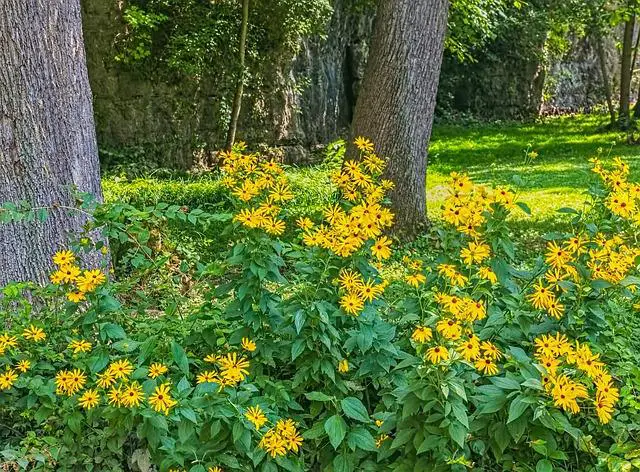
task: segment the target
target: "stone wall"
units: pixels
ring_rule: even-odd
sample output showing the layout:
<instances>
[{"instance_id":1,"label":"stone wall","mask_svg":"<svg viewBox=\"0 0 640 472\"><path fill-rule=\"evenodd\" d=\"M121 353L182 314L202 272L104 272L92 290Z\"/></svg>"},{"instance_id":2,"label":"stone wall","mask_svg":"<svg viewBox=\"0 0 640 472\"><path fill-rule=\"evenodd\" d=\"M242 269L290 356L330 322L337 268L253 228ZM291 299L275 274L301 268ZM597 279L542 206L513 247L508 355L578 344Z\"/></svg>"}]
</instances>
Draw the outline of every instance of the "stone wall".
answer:
<instances>
[{"instance_id":1,"label":"stone wall","mask_svg":"<svg viewBox=\"0 0 640 472\"><path fill-rule=\"evenodd\" d=\"M165 74L148 71L143 73L115 61L114 40L123 29L120 0L83 0L83 24L90 80L93 93L98 139L103 161L116 160L128 155L137 155L154 164L178 168L188 168L198 159L223 146L226 134L225 100L214 76L196 80L185 78L167 78ZM337 138L349 125L357 91L357 85L363 74L367 49L366 45L371 30L372 16L359 14L351 9L349 0L337 0L325 40L317 38L303 42L296 58L281 58L259 71L261 87L247 87L237 137L255 145L283 146L287 161L301 163L308 161L314 147Z\"/></svg>"}]
</instances>

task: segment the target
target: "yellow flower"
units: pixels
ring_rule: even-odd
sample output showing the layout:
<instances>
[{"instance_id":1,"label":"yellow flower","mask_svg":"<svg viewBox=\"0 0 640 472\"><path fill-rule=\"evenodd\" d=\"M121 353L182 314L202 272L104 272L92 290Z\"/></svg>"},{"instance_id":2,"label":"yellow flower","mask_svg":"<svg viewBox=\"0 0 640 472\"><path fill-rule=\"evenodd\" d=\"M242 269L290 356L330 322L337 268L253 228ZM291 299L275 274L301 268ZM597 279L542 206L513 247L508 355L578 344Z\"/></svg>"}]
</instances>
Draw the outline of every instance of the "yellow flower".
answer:
<instances>
[{"instance_id":1,"label":"yellow flower","mask_svg":"<svg viewBox=\"0 0 640 472\"><path fill-rule=\"evenodd\" d=\"M436 346L429 349L426 354L426 357L431 363L436 364L443 360L447 360L449 357L449 353L446 347L442 346Z\"/></svg>"},{"instance_id":2,"label":"yellow flower","mask_svg":"<svg viewBox=\"0 0 640 472\"><path fill-rule=\"evenodd\" d=\"M433 336L432 331L429 327L421 326L417 326L414 330L412 334L411 339L418 343L425 343L431 340Z\"/></svg>"},{"instance_id":3,"label":"yellow flower","mask_svg":"<svg viewBox=\"0 0 640 472\"><path fill-rule=\"evenodd\" d=\"M375 424L378 428L382 426L384 423L384 421L382 420L375 420Z\"/></svg>"},{"instance_id":4,"label":"yellow flower","mask_svg":"<svg viewBox=\"0 0 640 472\"><path fill-rule=\"evenodd\" d=\"M256 343L252 340L248 338L244 337L246 338L242 338L242 347L247 351L252 352L256 350Z\"/></svg>"},{"instance_id":5,"label":"yellow flower","mask_svg":"<svg viewBox=\"0 0 640 472\"><path fill-rule=\"evenodd\" d=\"M571 258L571 253L564 248L560 246L556 243L552 241L547 244L547 252L545 258L546 262L555 268L562 268L570 262Z\"/></svg>"},{"instance_id":6,"label":"yellow flower","mask_svg":"<svg viewBox=\"0 0 640 472\"><path fill-rule=\"evenodd\" d=\"M464 342L458 347L457 351L466 361L470 362L475 360L479 358L480 354L480 346L478 342L476 336Z\"/></svg>"},{"instance_id":7,"label":"yellow flower","mask_svg":"<svg viewBox=\"0 0 640 472\"><path fill-rule=\"evenodd\" d=\"M386 259L390 257L391 253L390 246L392 241L388 237L384 236L375 241L371 249L372 254L378 259Z\"/></svg>"},{"instance_id":8,"label":"yellow flower","mask_svg":"<svg viewBox=\"0 0 640 472\"><path fill-rule=\"evenodd\" d=\"M141 386L136 382L131 382L128 386L122 393L121 397L121 401L124 406L132 408L140 406L144 396Z\"/></svg>"},{"instance_id":9,"label":"yellow flower","mask_svg":"<svg viewBox=\"0 0 640 472\"><path fill-rule=\"evenodd\" d=\"M237 383L243 381L248 374L249 361L248 361L243 357L238 357L236 353L228 353L226 357L222 357L218 362L221 368L220 375L226 380L233 383Z\"/></svg>"},{"instance_id":10,"label":"yellow flower","mask_svg":"<svg viewBox=\"0 0 640 472\"><path fill-rule=\"evenodd\" d=\"M211 371L204 371L200 373L197 377L197 382L198 384L207 383L216 383L220 384L220 379L216 371L215 371L209 370Z\"/></svg>"},{"instance_id":11,"label":"yellow flower","mask_svg":"<svg viewBox=\"0 0 640 472\"><path fill-rule=\"evenodd\" d=\"M461 325L457 322L451 319L444 319L439 321L436 325L436 330L444 337L449 340L456 340L460 338L462 334L462 329Z\"/></svg>"},{"instance_id":12,"label":"yellow flower","mask_svg":"<svg viewBox=\"0 0 640 472\"><path fill-rule=\"evenodd\" d=\"M376 447L379 448L380 448L385 441L391 438L390 437L388 434L381 434L376 440Z\"/></svg>"},{"instance_id":13,"label":"yellow flower","mask_svg":"<svg viewBox=\"0 0 640 472\"><path fill-rule=\"evenodd\" d=\"M219 356L216 354L208 354L204 359L205 362L210 363L217 363L219 359Z\"/></svg>"},{"instance_id":14,"label":"yellow flower","mask_svg":"<svg viewBox=\"0 0 640 472\"><path fill-rule=\"evenodd\" d=\"M209 467L207 472L224 472L222 468L218 466L213 466L215 467Z\"/></svg>"},{"instance_id":15,"label":"yellow flower","mask_svg":"<svg viewBox=\"0 0 640 472\"><path fill-rule=\"evenodd\" d=\"M345 359L343 359L339 361L338 366L338 371L341 373L346 373L349 371L350 367L348 361Z\"/></svg>"},{"instance_id":16,"label":"yellow flower","mask_svg":"<svg viewBox=\"0 0 640 472\"><path fill-rule=\"evenodd\" d=\"M148 373L149 378L154 379L164 374L168 371L168 369L164 364L160 363L153 363L149 366Z\"/></svg>"},{"instance_id":17,"label":"yellow flower","mask_svg":"<svg viewBox=\"0 0 640 472\"><path fill-rule=\"evenodd\" d=\"M364 137L360 136L354 140L354 143L359 150L363 152L373 152L374 150L374 146L372 142L368 139Z\"/></svg>"},{"instance_id":18,"label":"yellow flower","mask_svg":"<svg viewBox=\"0 0 640 472\"><path fill-rule=\"evenodd\" d=\"M64 274L61 270L57 270L50 275L50 280L53 284L58 285L64 283Z\"/></svg>"},{"instance_id":19,"label":"yellow flower","mask_svg":"<svg viewBox=\"0 0 640 472\"><path fill-rule=\"evenodd\" d=\"M73 252L69 250L62 250L64 251L59 251L54 254L53 259L54 264L61 266L72 265L75 261L75 256Z\"/></svg>"},{"instance_id":20,"label":"yellow flower","mask_svg":"<svg viewBox=\"0 0 640 472\"><path fill-rule=\"evenodd\" d=\"M499 359L503 356L499 349L491 342L486 341L481 343L481 348L485 357L492 359Z\"/></svg>"},{"instance_id":21,"label":"yellow flower","mask_svg":"<svg viewBox=\"0 0 640 472\"><path fill-rule=\"evenodd\" d=\"M116 381L114 374L108 370L100 374L97 374L97 385L101 388L106 389L112 386Z\"/></svg>"},{"instance_id":22,"label":"yellow flower","mask_svg":"<svg viewBox=\"0 0 640 472\"><path fill-rule=\"evenodd\" d=\"M106 276L102 271L98 269L86 271L80 276L78 277L76 281L79 291L87 293L88 292L92 292L97 287L106 281Z\"/></svg>"},{"instance_id":23,"label":"yellow flower","mask_svg":"<svg viewBox=\"0 0 640 472\"><path fill-rule=\"evenodd\" d=\"M497 373L498 369L493 359L489 357L486 357L476 360L475 365L476 369L477 369L485 374L489 375L493 375Z\"/></svg>"},{"instance_id":24,"label":"yellow flower","mask_svg":"<svg viewBox=\"0 0 640 472\"><path fill-rule=\"evenodd\" d=\"M60 393L65 394L70 396L81 390L84 386L86 382L86 376L80 369L75 369L72 371L60 371L56 376L57 391Z\"/></svg>"},{"instance_id":25,"label":"yellow flower","mask_svg":"<svg viewBox=\"0 0 640 472\"><path fill-rule=\"evenodd\" d=\"M18 370L22 373L24 373L28 370L29 370L31 366L31 362L28 360L22 360L17 363L16 368Z\"/></svg>"},{"instance_id":26,"label":"yellow flower","mask_svg":"<svg viewBox=\"0 0 640 472\"><path fill-rule=\"evenodd\" d=\"M253 407L249 407L245 413L247 420L253 424L256 430L259 430L267 421L267 419L259 405Z\"/></svg>"},{"instance_id":27,"label":"yellow flower","mask_svg":"<svg viewBox=\"0 0 640 472\"><path fill-rule=\"evenodd\" d=\"M488 245L484 243L478 243L471 241L468 246L461 251L461 257L464 262L469 266L475 263L481 263L490 256L490 249Z\"/></svg>"},{"instance_id":28,"label":"yellow flower","mask_svg":"<svg viewBox=\"0 0 640 472\"><path fill-rule=\"evenodd\" d=\"M178 403L171 396L169 389L169 384L165 383L155 388L154 393L149 397L148 402L151 407L156 411L168 415L171 408L175 406Z\"/></svg>"},{"instance_id":29,"label":"yellow flower","mask_svg":"<svg viewBox=\"0 0 640 472\"><path fill-rule=\"evenodd\" d=\"M300 217L296 222L297 226L303 230L308 230L312 228L313 228L314 224L308 217Z\"/></svg>"},{"instance_id":30,"label":"yellow flower","mask_svg":"<svg viewBox=\"0 0 640 472\"><path fill-rule=\"evenodd\" d=\"M86 409L91 409L98 405L99 401L99 395L97 391L92 389L89 389L83 393L83 394L78 400L79 405Z\"/></svg>"},{"instance_id":31,"label":"yellow flower","mask_svg":"<svg viewBox=\"0 0 640 472\"><path fill-rule=\"evenodd\" d=\"M24 330L22 335L25 339L30 340L37 342L44 340L46 336L45 332L41 329L31 324L28 328Z\"/></svg>"},{"instance_id":32,"label":"yellow flower","mask_svg":"<svg viewBox=\"0 0 640 472\"><path fill-rule=\"evenodd\" d=\"M346 313L351 315L358 316L363 308L364 303L357 294L349 293L340 298L340 306Z\"/></svg>"},{"instance_id":33,"label":"yellow flower","mask_svg":"<svg viewBox=\"0 0 640 472\"><path fill-rule=\"evenodd\" d=\"M79 267L72 265L66 265L59 268L63 282L74 282L79 276L81 271Z\"/></svg>"},{"instance_id":34,"label":"yellow flower","mask_svg":"<svg viewBox=\"0 0 640 472\"><path fill-rule=\"evenodd\" d=\"M362 276L354 271L349 269L341 269L339 276L339 282L342 288L348 291L357 291L363 283Z\"/></svg>"},{"instance_id":35,"label":"yellow flower","mask_svg":"<svg viewBox=\"0 0 640 472\"><path fill-rule=\"evenodd\" d=\"M490 268L486 267L481 267L478 272L478 274L482 279L490 281L492 285L493 284L497 283L497 277L496 275Z\"/></svg>"},{"instance_id":36,"label":"yellow flower","mask_svg":"<svg viewBox=\"0 0 640 472\"><path fill-rule=\"evenodd\" d=\"M13 369L7 368L4 373L0 374L0 390L7 390L11 388L15 382L17 380L18 376Z\"/></svg>"},{"instance_id":37,"label":"yellow flower","mask_svg":"<svg viewBox=\"0 0 640 472\"><path fill-rule=\"evenodd\" d=\"M67 293L67 299L70 301L74 303L78 303L86 298L84 293L80 291L76 292L71 292Z\"/></svg>"},{"instance_id":38,"label":"yellow flower","mask_svg":"<svg viewBox=\"0 0 640 472\"><path fill-rule=\"evenodd\" d=\"M74 354L89 352L90 351L92 346L90 342L83 340L72 340L68 346L69 349L72 349Z\"/></svg>"},{"instance_id":39,"label":"yellow flower","mask_svg":"<svg viewBox=\"0 0 640 472\"><path fill-rule=\"evenodd\" d=\"M107 395L108 397L108 401L109 405L115 406L118 407L122 405L123 403L123 392L120 388L112 387L109 391Z\"/></svg>"},{"instance_id":40,"label":"yellow flower","mask_svg":"<svg viewBox=\"0 0 640 472\"><path fill-rule=\"evenodd\" d=\"M426 281L426 277L422 274L421 273L417 273L415 274L409 274L405 277L405 281L410 285L417 288L420 285Z\"/></svg>"},{"instance_id":41,"label":"yellow flower","mask_svg":"<svg viewBox=\"0 0 640 472\"><path fill-rule=\"evenodd\" d=\"M109 366L108 371L112 373L115 379L124 379L128 377L133 371L133 367L130 361L126 359L122 359L124 360L119 360L114 362Z\"/></svg>"}]
</instances>

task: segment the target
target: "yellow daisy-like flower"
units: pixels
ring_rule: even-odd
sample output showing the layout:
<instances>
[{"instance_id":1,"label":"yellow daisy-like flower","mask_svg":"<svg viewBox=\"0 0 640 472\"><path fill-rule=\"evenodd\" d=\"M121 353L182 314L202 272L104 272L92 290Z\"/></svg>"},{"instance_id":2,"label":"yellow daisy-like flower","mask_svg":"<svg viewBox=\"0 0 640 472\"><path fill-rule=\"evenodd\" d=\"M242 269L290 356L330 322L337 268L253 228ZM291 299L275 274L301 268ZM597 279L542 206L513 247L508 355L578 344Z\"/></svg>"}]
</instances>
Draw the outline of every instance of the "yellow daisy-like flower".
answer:
<instances>
[{"instance_id":1,"label":"yellow daisy-like flower","mask_svg":"<svg viewBox=\"0 0 640 472\"><path fill-rule=\"evenodd\" d=\"M31 362L28 360L22 360L17 363L16 368L16 369L22 373L24 373L28 370L29 370L31 366Z\"/></svg>"},{"instance_id":2,"label":"yellow daisy-like flower","mask_svg":"<svg viewBox=\"0 0 640 472\"><path fill-rule=\"evenodd\" d=\"M156 411L161 412L166 415L168 415L171 408L175 406L178 403L171 396L168 382L159 386L155 389L153 394L149 397L148 402L151 407Z\"/></svg>"},{"instance_id":3,"label":"yellow daisy-like flower","mask_svg":"<svg viewBox=\"0 0 640 472\"><path fill-rule=\"evenodd\" d=\"M121 400L122 404L129 408L141 406L140 405L144 397L144 395L141 386L136 382L132 382L122 393Z\"/></svg>"},{"instance_id":4,"label":"yellow daisy-like flower","mask_svg":"<svg viewBox=\"0 0 640 472\"><path fill-rule=\"evenodd\" d=\"M14 384L18 377L18 376L13 369L7 368L4 373L0 374L0 390L7 390L11 388Z\"/></svg>"},{"instance_id":5,"label":"yellow daisy-like flower","mask_svg":"<svg viewBox=\"0 0 640 472\"><path fill-rule=\"evenodd\" d=\"M97 374L97 379L96 384L101 388L106 389L110 387L116 383L116 380L114 374L108 370L100 374Z\"/></svg>"},{"instance_id":6,"label":"yellow daisy-like flower","mask_svg":"<svg viewBox=\"0 0 640 472\"><path fill-rule=\"evenodd\" d=\"M168 370L167 366L161 363L153 363L149 366L148 373L149 378L154 379L166 373Z\"/></svg>"},{"instance_id":7,"label":"yellow daisy-like flower","mask_svg":"<svg viewBox=\"0 0 640 472\"><path fill-rule=\"evenodd\" d=\"M69 250L65 250L61 251L57 251L53 257L53 262L58 266L64 266L72 264L75 262L75 256L73 252Z\"/></svg>"},{"instance_id":8,"label":"yellow daisy-like flower","mask_svg":"<svg viewBox=\"0 0 640 472\"><path fill-rule=\"evenodd\" d=\"M93 270L85 271L81 276L77 277L77 281L76 281L79 291L87 293L87 292L91 292L100 285L106 281L106 276L102 271L98 269Z\"/></svg>"},{"instance_id":9,"label":"yellow daisy-like flower","mask_svg":"<svg viewBox=\"0 0 640 472\"><path fill-rule=\"evenodd\" d=\"M378 259L388 259L391 255L391 251L390 247L392 242L388 237L384 236L375 241L371 249L372 254Z\"/></svg>"},{"instance_id":10,"label":"yellow daisy-like flower","mask_svg":"<svg viewBox=\"0 0 640 472\"><path fill-rule=\"evenodd\" d=\"M112 387L107 394L108 400L109 405L120 407L123 403L123 392L120 388Z\"/></svg>"},{"instance_id":11,"label":"yellow daisy-like flower","mask_svg":"<svg viewBox=\"0 0 640 472\"><path fill-rule=\"evenodd\" d=\"M475 367L480 371L487 375L494 375L499 371L493 359L489 357L483 357L485 358L478 359L475 363Z\"/></svg>"},{"instance_id":12,"label":"yellow daisy-like flower","mask_svg":"<svg viewBox=\"0 0 640 472\"><path fill-rule=\"evenodd\" d=\"M254 341L250 339L245 337L246 338L242 338L242 348L246 350L247 351L251 352L255 351L257 347L255 342Z\"/></svg>"},{"instance_id":13,"label":"yellow daisy-like flower","mask_svg":"<svg viewBox=\"0 0 640 472\"><path fill-rule=\"evenodd\" d=\"M68 348L73 350L73 353L76 354L81 353L85 353L90 351L92 346L91 343L85 340L74 340L69 343Z\"/></svg>"},{"instance_id":14,"label":"yellow daisy-like flower","mask_svg":"<svg viewBox=\"0 0 640 472\"><path fill-rule=\"evenodd\" d=\"M207 472L224 472L224 471L221 467L217 466L213 466L215 467L209 467Z\"/></svg>"},{"instance_id":15,"label":"yellow daisy-like flower","mask_svg":"<svg viewBox=\"0 0 640 472\"><path fill-rule=\"evenodd\" d=\"M24 330L22 335L25 339L34 341L35 342L40 342L46 338L46 334L42 329L35 326L32 323L28 328Z\"/></svg>"},{"instance_id":16,"label":"yellow daisy-like flower","mask_svg":"<svg viewBox=\"0 0 640 472\"><path fill-rule=\"evenodd\" d=\"M210 363L217 363L220 357L216 354L208 354L204 359L205 362Z\"/></svg>"},{"instance_id":17,"label":"yellow daisy-like flower","mask_svg":"<svg viewBox=\"0 0 640 472\"><path fill-rule=\"evenodd\" d=\"M215 371L209 370L211 371L204 371L200 373L197 377L197 382L198 384L207 383L220 383L220 379L217 372Z\"/></svg>"},{"instance_id":18,"label":"yellow daisy-like flower","mask_svg":"<svg viewBox=\"0 0 640 472\"><path fill-rule=\"evenodd\" d=\"M345 359L343 359L339 361L338 366L338 371L341 373L347 373L350 369L350 367L348 361Z\"/></svg>"},{"instance_id":19,"label":"yellow daisy-like flower","mask_svg":"<svg viewBox=\"0 0 640 472\"><path fill-rule=\"evenodd\" d=\"M302 217L297 220L296 221L297 226L303 230L308 230L312 228L313 228L314 224L310 218L306 217Z\"/></svg>"},{"instance_id":20,"label":"yellow daisy-like flower","mask_svg":"<svg viewBox=\"0 0 640 472\"><path fill-rule=\"evenodd\" d=\"M426 354L426 359L430 361L432 364L436 364L443 360L449 359L449 353L446 347L442 346L436 346L429 349Z\"/></svg>"},{"instance_id":21,"label":"yellow daisy-like flower","mask_svg":"<svg viewBox=\"0 0 640 472\"><path fill-rule=\"evenodd\" d=\"M91 409L98 405L100 397L97 391L92 389L89 389L83 393L83 394L78 400L79 405L86 409Z\"/></svg>"},{"instance_id":22,"label":"yellow daisy-like flower","mask_svg":"<svg viewBox=\"0 0 640 472\"><path fill-rule=\"evenodd\" d=\"M417 326L414 330L412 334L411 339L418 343L425 343L431 340L433 336L432 330L428 327L421 326Z\"/></svg>"},{"instance_id":23,"label":"yellow daisy-like flower","mask_svg":"<svg viewBox=\"0 0 640 472\"><path fill-rule=\"evenodd\" d=\"M133 367L130 361L126 359L122 359L124 360L119 360L114 362L110 365L108 369L113 375L117 379L124 379L128 377L133 371Z\"/></svg>"},{"instance_id":24,"label":"yellow daisy-like flower","mask_svg":"<svg viewBox=\"0 0 640 472\"><path fill-rule=\"evenodd\" d=\"M71 292L67 293L67 299L72 302L74 303L78 303L86 299L85 295L82 291L79 291L75 292Z\"/></svg>"},{"instance_id":25,"label":"yellow daisy-like flower","mask_svg":"<svg viewBox=\"0 0 640 472\"><path fill-rule=\"evenodd\" d=\"M340 305L343 310L348 314L356 316L359 315L363 308L364 304L361 298L357 295L352 293L348 293L340 299Z\"/></svg>"},{"instance_id":26,"label":"yellow daisy-like flower","mask_svg":"<svg viewBox=\"0 0 640 472\"><path fill-rule=\"evenodd\" d=\"M79 276L81 271L79 267L72 265L67 265L60 267L59 271L60 271L63 282L74 282Z\"/></svg>"},{"instance_id":27,"label":"yellow daisy-like flower","mask_svg":"<svg viewBox=\"0 0 640 472\"><path fill-rule=\"evenodd\" d=\"M266 417L260 406L252 406L254 407L249 407L245 413L247 420L253 424L256 430L259 430L267 421Z\"/></svg>"},{"instance_id":28,"label":"yellow daisy-like flower","mask_svg":"<svg viewBox=\"0 0 640 472\"><path fill-rule=\"evenodd\" d=\"M421 273L416 273L414 274L409 274L405 276L405 280L409 285L415 287L416 289L420 285L426 281L426 277Z\"/></svg>"},{"instance_id":29,"label":"yellow daisy-like flower","mask_svg":"<svg viewBox=\"0 0 640 472\"><path fill-rule=\"evenodd\" d=\"M436 325L436 330L444 337L449 340L456 340L460 338L462 334L462 328L459 322L452 319L444 319L439 321Z\"/></svg>"},{"instance_id":30,"label":"yellow daisy-like flower","mask_svg":"<svg viewBox=\"0 0 640 472\"><path fill-rule=\"evenodd\" d=\"M243 381L249 373L247 370L250 364L244 357L238 357L234 351L233 353L228 353L226 357L221 358L218 362L221 368L220 376L227 380L235 383Z\"/></svg>"},{"instance_id":31,"label":"yellow daisy-like flower","mask_svg":"<svg viewBox=\"0 0 640 472\"><path fill-rule=\"evenodd\" d=\"M365 152L373 152L374 150L374 146L372 142L368 139L364 137L360 136L354 140L354 143L359 150Z\"/></svg>"}]
</instances>

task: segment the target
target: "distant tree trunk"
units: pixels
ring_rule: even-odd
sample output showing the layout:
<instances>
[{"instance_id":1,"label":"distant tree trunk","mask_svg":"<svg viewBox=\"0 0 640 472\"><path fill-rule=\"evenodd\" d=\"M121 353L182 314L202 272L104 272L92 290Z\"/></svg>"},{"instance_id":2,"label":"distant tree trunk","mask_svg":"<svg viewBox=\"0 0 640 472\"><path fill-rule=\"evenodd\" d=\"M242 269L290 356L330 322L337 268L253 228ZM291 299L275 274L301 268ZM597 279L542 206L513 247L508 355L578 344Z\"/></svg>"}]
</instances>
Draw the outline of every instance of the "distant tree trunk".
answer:
<instances>
[{"instance_id":1,"label":"distant tree trunk","mask_svg":"<svg viewBox=\"0 0 640 472\"><path fill-rule=\"evenodd\" d=\"M92 99L87 74L79 0L3 0L0 16L0 203L25 201L34 206L55 207L44 222L0 224L0 286L12 281L44 281L50 269L52 254L66 244L68 233L80 230L87 218L58 206L74 207L71 186L101 198L98 156L92 107Z\"/></svg>"},{"instance_id":2,"label":"distant tree trunk","mask_svg":"<svg viewBox=\"0 0 640 472\"><path fill-rule=\"evenodd\" d=\"M633 36L635 25L635 14L630 19L625 22L622 50L620 84L619 117L619 123L621 127L625 129L629 127L630 123L630 91L632 75L632 65Z\"/></svg>"},{"instance_id":3,"label":"distant tree trunk","mask_svg":"<svg viewBox=\"0 0 640 472\"><path fill-rule=\"evenodd\" d=\"M616 117L615 109L613 103L611 87L611 83L608 75L605 51L604 49L603 38L600 36L595 37L597 53L602 77L604 91L608 109L610 116L610 121L611 125L615 125Z\"/></svg>"},{"instance_id":4,"label":"distant tree trunk","mask_svg":"<svg viewBox=\"0 0 640 472\"><path fill-rule=\"evenodd\" d=\"M242 9L242 18L240 39L239 46L239 66L240 72L237 86L233 101L232 108L231 118L228 131L227 140L227 150L231 149L235 141L236 132L241 109L245 76L245 66L246 44L249 16L249 0L243 0Z\"/></svg>"},{"instance_id":5,"label":"distant tree trunk","mask_svg":"<svg viewBox=\"0 0 640 472\"><path fill-rule=\"evenodd\" d=\"M378 154L389 158L387 176L395 182L396 186L391 195L396 216L396 231L407 236L415 234L426 221L426 183L427 149L431 133L446 30L449 0L379 0L377 14L366 72L356 106L352 130L354 136L369 137L374 143Z\"/></svg>"}]
</instances>

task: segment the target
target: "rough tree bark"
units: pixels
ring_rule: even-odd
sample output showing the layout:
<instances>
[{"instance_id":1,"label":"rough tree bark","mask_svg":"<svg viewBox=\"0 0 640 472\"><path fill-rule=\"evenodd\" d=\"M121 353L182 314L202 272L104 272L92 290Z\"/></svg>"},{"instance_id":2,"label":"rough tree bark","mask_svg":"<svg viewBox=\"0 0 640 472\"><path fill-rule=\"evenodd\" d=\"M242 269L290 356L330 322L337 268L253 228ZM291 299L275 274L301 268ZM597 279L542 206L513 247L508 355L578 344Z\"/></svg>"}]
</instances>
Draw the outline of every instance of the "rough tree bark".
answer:
<instances>
[{"instance_id":1,"label":"rough tree bark","mask_svg":"<svg viewBox=\"0 0 640 472\"><path fill-rule=\"evenodd\" d=\"M431 133L446 29L449 4L448 0L379 0L377 14L367 67L356 106L352 128L353 136L369 137L375 144L377 153L388 158L387 177L393 180L396 186L391 195L396 216L395 231L406 236L414 235L426 221L426 182L427 148Z\"/></svg>"},{"instance_id":2,"label":"rough tree bark","mask_svg":"<svg viewBox=\"0 0 640 472\"><path fill-rule=\"evenodd\" d=\"M616 120L616 114L613 102L611 87L611 83L608 75L606 57L602 36L597 36L595 40L596 42L596 47L599 63L603 84L603 88L610 117L610 124L614 127Z\"/></svg>"},{"instance_id":3,"label":"rough tree bark","mask_svg":"<svg viewBox=\"0 0 640 472\"><path fill-rule=\"evenodd\" d=\"M633 37L636 19L634 14L630 19L625 22L622 47L621 60L620 86L619 109L618 119L620 127L624 129L628 128L630 124L630 93L632 74L632 63Z\"/></svg>"},{"instance_id":4,"label":"rough tree bark","mask_svg":"<svg viewBox=\"0 0 640 472\"><path fill-rule=\"evenodd\" d=\"M232 105L231 117L227 137L227 150L231 150L235 140L242 102L245 76L245 65L246 45L249 17L249 0L243 0L242 5L242 17L239 47L239 73L238 82Z\"/></svg>"},{"instance_id":5,"label":"rough tree bark","mask_svg":"<svg viewBox=\"0 0 640 472\"><path fill-rule=\"evenodd\" d=\"M73 187L101 198L98 157L91 97L85 58L79 0L0 0L0 203L26 201L35 207L54 207L45 222L0 224L0 285L17 280L45 281L50 268L51 255L68 241L68 233L81 229L87 217L60 207L74 207Z\"/></svg>"}]
</instances>

